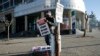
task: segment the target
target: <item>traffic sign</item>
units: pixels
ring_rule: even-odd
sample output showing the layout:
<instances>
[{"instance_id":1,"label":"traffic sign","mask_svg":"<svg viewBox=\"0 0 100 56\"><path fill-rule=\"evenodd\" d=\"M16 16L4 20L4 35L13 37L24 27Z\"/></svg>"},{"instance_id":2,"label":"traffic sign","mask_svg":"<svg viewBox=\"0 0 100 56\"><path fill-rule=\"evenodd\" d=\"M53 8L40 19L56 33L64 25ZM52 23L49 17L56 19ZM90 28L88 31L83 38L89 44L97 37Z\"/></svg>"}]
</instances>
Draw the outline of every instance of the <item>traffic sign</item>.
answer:
<instances>
[{"instance_id":1,"label":"traffic sign","mask_svg":"<svg viewBox=\"0 0 100 56\"><path fill-rule=\"evenodd\" d=\"M56 22L61 23L63 22L63 7L65 6L61 5L63 4L57 3L56 12Z\"/></svg>"}]
</instances>

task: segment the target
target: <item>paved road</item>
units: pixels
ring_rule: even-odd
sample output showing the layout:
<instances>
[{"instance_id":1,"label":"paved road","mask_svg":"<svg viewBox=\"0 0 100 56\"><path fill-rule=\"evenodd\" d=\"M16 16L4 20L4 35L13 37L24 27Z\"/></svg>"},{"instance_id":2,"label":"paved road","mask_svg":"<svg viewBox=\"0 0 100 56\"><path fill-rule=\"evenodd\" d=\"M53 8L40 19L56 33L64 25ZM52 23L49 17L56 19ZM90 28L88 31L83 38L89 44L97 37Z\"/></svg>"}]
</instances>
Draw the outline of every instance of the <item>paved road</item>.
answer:
<instances>
[{"instance_id":1,"label":"paved road","mask_svg":"<svg viewBox=\"0 0 100 56\"><path fill-rule=\"evenodd\" d=\"M100 31L96 29L95 31L94 29L92 33L88 33L88 36L92 36L90 37L81 38L81 35L83 34L73 35L63 35L62 38L62 49L61 56L100 56ZM12 39L9 41L0 40L0 56L10 56L14 54L21 54L31 52L30 51L33 46L41 46L46 45L44 41L44 38L42 37L37 37L35 38L23 38L25 39L21 38L17 39ZM23 55L19 55L21 56Z\"/></svg>"}]
</instances>

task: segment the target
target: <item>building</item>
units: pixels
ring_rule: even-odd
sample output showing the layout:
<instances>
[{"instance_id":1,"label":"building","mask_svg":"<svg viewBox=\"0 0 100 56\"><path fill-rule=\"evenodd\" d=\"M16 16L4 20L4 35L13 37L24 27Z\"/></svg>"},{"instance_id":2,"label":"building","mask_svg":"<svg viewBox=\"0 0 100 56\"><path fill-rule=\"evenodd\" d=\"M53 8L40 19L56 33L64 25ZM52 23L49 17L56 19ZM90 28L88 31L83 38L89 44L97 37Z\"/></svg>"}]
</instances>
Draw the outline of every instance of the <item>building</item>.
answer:
<instances>
[{"instance_id":1,"label":"building","mask_svg":"<svg viewBox=\"0 0 100 56\"><path fill-rule=\"evenodd\" d=\"M35 22L36 24L36 20L42 17L44 17L45 14L48 10L51 11L53 16L55 17L55 12L56 4L57 0L0 0L0 20L3 21L7 20L11 21L13 18L13 24L12 24L10 29L10 33L12 33L12 34L24 31L32 31L34 32L37 28ZM86 9L85 8L84 1L82 0L61 0L60 3L64 5L64 9L63 18L64 23L62 24L61 25L61 32L68 33L68 31L74 31L72 30L77 28L81 30L84 30L85 26L85 13Z\"/></svg>"}]
</instances>

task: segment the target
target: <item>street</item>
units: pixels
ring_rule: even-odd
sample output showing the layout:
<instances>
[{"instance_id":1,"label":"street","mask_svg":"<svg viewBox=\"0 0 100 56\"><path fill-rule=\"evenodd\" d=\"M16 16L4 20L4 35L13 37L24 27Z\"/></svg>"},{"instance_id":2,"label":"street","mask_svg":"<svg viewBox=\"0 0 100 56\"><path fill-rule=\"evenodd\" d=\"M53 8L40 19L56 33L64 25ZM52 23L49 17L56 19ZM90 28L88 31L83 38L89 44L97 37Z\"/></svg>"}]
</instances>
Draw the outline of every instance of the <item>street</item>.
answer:
<instances>
[{"instance_id":1,"label":"street","mask_svg":"<svg viewBox=\"0 0 100 56\"><path fill-rule=\"evenodd\" d=\"M62 41L62 47L61 56L100 56L100 31L98 29L94 29L92 33L87 33L87 37L80 37L82 36L82 32L81 34L71 35L62 35L61 39ZM14 38L9 41L1 40L0 41L0 56L24 56L31 56L27 53L29 53L30 53L32 47L37 46L42 46L46 45L43 37L36 37L32 38L34 37L28 38L29 37L25 38L16 38L18 39ZM25 54L23 55L19 55L21 54ZM26 54L27 54L29 55L27 55Z\"/></svg>"}]
</instances>

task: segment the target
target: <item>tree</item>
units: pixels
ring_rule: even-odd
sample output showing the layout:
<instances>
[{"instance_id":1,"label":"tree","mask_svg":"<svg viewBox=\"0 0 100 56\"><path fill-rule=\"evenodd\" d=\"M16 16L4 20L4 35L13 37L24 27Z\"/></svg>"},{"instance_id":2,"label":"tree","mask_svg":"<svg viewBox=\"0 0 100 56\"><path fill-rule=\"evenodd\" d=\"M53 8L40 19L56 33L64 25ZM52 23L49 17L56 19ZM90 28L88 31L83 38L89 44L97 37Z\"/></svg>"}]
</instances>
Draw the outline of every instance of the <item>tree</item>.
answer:
<instances>
[{"instance_id":1,"label":"tree","mask_svg":"<svg viewBox=\"0 0 100 56\"><path fill-rule=\"evenodd\" d=\"M88 18L87 12L85 12L85 27L83 37L87 36L86 35L87 26Z\"/></svg>"},{"instance_id":2,"label":"tree","mask_svg":"<svg viewBox=\"0 0 100 56\"><path fill-rule=\"evenodd\" d=\"M93 28L97 27L98 22L96 18L96 14L95 16L94 12L91 12L90 16L88 17L90 18L89 23L91 28Z\"/></svg>"},{"instance_id":3,"label":"tree","mask_svg":"<svg viewBox=\"0 0 100 56\"><path fill-rule=\"evenodd\" d=\"M98 28L100 31L100 21L98 21Z\"/></svg>"},{"instance_id":4,"label":"tree","mask_svg":"<svg viewBox=\"0 0 100 56\"><path fill-rule=\"evenodd\" d=\"M7 26L7 34L8 42L10 37L10 36L9 32L10 28L11 25L13 20L9 21L10 20L6 20L4 21L6 28Z\"/></svg>"}]
</instances>

